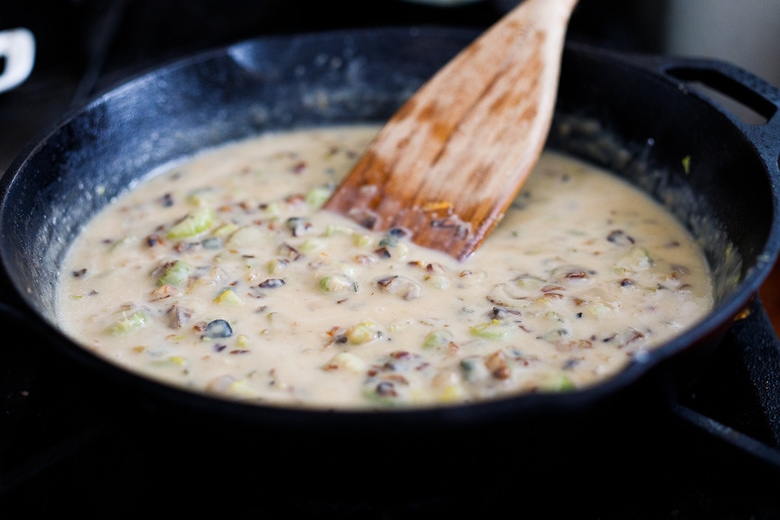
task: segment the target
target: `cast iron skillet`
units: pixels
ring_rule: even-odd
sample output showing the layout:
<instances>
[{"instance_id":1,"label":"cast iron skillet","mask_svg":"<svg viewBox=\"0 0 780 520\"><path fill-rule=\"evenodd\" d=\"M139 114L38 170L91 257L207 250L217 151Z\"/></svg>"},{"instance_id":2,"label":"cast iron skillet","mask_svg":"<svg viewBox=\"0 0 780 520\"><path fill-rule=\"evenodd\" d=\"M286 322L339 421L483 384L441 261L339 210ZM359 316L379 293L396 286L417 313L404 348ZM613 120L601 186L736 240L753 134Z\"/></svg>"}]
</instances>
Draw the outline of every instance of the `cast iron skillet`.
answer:
<instances>
[{"instance_id":1,"label":"cast iron skillet","mask_svg":"<svg viewBox=\"0 0 780 520\"><path fill-rule=\"evenodd\" d=\"M241 404L171 388L130 373L81 349L60 332L55 321L55 292L64 253L81 226L100 209L157 166L208 147L269 130L357 121L384 121L415 88L476 35L470 31L439 28L389 28L255 39L172 63L108 91L71 114L16 159L0 181L0 248L5 286L1 310L35 325L55 350L102 380L95 392L109 397L113 407L141 405L148 412L188 423L188 431L223 433L231 445L277 463L276 471L310 460L339 464L344 450L355 450L369 440L385 460L424 460L430 471L412 471L408 477L430 486L435 474L489 467L492 457L467 455L488 445L527 460L591 441L625 438L627 428L647 429L655 411L666 408L669 390L688 381L720 341L734 319L751 301L771 268L780 247L778 200L780 135L779 90L733 66L714 61L619 55L570 42L565 51L556 114L547 145L613 170L662 200L703 243L717 280L717 307L701 322L661 348L637 360L617 376L590 389L559 395L527 395L486 403L411 411L355 412L310 411ZM703 84L747 105L763 122L749 124L695 85ZM282 448L268 450L266 442Z\"/></svg>"}]
</instances>

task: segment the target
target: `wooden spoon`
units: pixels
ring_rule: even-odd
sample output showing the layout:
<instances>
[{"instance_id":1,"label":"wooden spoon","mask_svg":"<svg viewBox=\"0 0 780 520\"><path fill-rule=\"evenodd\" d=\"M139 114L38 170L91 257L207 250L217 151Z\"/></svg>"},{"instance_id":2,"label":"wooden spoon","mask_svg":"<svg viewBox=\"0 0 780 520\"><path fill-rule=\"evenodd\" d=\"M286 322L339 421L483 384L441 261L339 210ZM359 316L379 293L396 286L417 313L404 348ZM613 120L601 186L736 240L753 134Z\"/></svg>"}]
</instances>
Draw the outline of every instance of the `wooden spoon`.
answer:
<instances>
[{"instance_id":1,"label":"wooden spoon","mask_svg":"<svg viewBox=\"0 0 780 520\"><path fill-rule=\"evenodd\" d=\"M549 130L556 98L561 58L568 21L578 0L524 0L456 56L420 88L383 127L362 157L326 203L324 208L349 217L369 229L378 231L399 228L411 233L411 240L422 246L446 252L458 260L466 259L476 250L503 216L538 160Z\"/></svg>"}]
</instances>

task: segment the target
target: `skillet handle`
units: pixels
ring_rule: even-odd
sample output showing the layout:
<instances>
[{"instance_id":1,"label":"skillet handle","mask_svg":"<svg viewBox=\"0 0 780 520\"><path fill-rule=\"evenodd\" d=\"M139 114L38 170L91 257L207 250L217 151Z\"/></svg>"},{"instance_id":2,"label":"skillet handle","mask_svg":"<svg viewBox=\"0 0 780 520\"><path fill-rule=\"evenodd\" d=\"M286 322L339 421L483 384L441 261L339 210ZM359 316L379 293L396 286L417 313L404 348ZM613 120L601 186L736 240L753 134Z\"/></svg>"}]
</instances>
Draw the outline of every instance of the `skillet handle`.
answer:
<instances>
[{"instance_id":1,"label":"skillet handle","mask_svg":"<svg viewBox=\"0 0 780 520\"><path fill-rule=\"evenodd\" d=\"M728 350L730 356L723 367L738 369L746 381L737 381L737 390L746 390L750 395L749 412L757 411L758 418L752 417L758 424L742 424L743 418L730 417L727 424L705 411L694 390L674 387L669 395L670 413L678 420L711 439L716 439L773 467L780 470L780 383L777 376L780 372L780 343L756 293L749 305L750 315L730 325L728 333L732 348L719 347L718 352ZM713 59L677 57L649 54L628 54L600 49L598 53L623 63L630 69L644 69L653 80L662 78L692 98L706 104L724 116L756 151L773 184L780 184L778 161L780 154L780 90L757 76L735 65ZM780 226L780 216L775 212L773 226L775 232ZM780 235L774 232L769 240L780 241ZM713 383L721 388L729 383L718 380ZM728 395L729 405L739 397ZM774 262L775 258L766 257L763 262Z\"/></svg>"},{"instance_id":2,"label":"skillet handle","mask_svg":"<svg viewBox=\"0 0 780 520\"><path fill-rule=\"evenodd\" d=\"M711 437L716 438L761 461L780 470L780 382L777 377L780 372L780 341L775 333L768 316L757 295L748 306L749 315L745 318L734 322L729 330L736 348L734 364L744 371L745 382L738 382L750 387L751 402L745 405L745 409L755 409L760 418L753 417L749 422L739 426L728 425L701 412L694 409L695 405L684 403L678 398L671 408L673 415ZM756 430L748 435L747 430Z\"/></svg>"},{"instance_id":3,"label":"skillet handle","mask_svg":"<svg viewBox=\"0 0 780 520\"><path fill-rule=\"evenodd\" d=\"M656 57L644 64L677 82L679 88L709 104L730 120L754 146L775 182L780 182L778 159L780 155L780 90L757 76L735 65L716 60L697 58ZM780 384L777 379L780 369L780 342L757 295L750 304L748 317L733 324L730 331L739 347L738 361L752 387L756 407L764 417L763 440L756 436L744 433L744 428L725 424L680 402L673 404L672 412L679 418L696 428L780 470Z\"/></svg>"},{"instance_id":4,"label":"skillet handle","mask_svg":"<svg viewBox=\"0 0 780 520\"><path fill-rule=\"evenodd\" d=\"M728 62L713 59L660 56L639 56L636 62L675 81L680 89L706 102L725 115L754 144L772 174L778 175L778 157L780 153L780 89L748 71Z\"/></svg>"}]
</instances>

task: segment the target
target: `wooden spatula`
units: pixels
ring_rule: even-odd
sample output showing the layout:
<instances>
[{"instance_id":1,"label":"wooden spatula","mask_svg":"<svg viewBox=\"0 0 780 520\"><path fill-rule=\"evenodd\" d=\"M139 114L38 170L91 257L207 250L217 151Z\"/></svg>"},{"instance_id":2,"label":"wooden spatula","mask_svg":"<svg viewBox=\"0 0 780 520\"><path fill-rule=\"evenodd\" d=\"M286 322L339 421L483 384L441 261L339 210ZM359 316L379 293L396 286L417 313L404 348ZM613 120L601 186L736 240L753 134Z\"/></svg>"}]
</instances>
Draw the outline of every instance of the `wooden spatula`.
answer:
<instances>
[{"instance_id":1,"label":"wooden spatula","mask_svg":"<svg viewBox=\"0 0 780 520\"><path fill-rule=\"evenodd\" d=\"M524 0L449 62L417 91L382 128L363 156L325 204L325 209L347 216L371 230L405 229L416 244L445 252L460 260L470 257L501 219L539 158L550 126L556 98L562 50L569 18L578 0Z\"/></svg>"}]
</instances>

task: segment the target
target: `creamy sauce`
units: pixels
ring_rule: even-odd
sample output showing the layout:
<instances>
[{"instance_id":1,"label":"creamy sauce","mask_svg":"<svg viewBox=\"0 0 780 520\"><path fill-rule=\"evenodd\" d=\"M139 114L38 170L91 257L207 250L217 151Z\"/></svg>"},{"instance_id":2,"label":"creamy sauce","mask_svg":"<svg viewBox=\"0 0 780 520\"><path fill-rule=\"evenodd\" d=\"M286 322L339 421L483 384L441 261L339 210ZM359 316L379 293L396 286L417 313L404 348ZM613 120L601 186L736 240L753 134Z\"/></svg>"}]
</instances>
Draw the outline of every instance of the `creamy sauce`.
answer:
<instances>
[{"instance_id":1,"label":"creamy sauce","mask_svg":"<svg viewBox=\"0 0 780 520\"><path fill-rule=\"evenodd\" d=\"M630 359L676 336L712 310L712 279L700 248L672 216L644 194L613 175L567 157L546 152L504 219L473 257L462 263L438 252L422 248L393 233L372 234L346 218L318 209L378 130L363 126L299 131L267 135L202 153L149 179L106 208L88 224L73 245L63 271L59 296L59 319L66 333L90 350L126 368L158 380L197 391L264 404L334 408L404 407L477 401L526 392L561 391L593 385L622 369Z\"/></svg>"}]
</instances>

